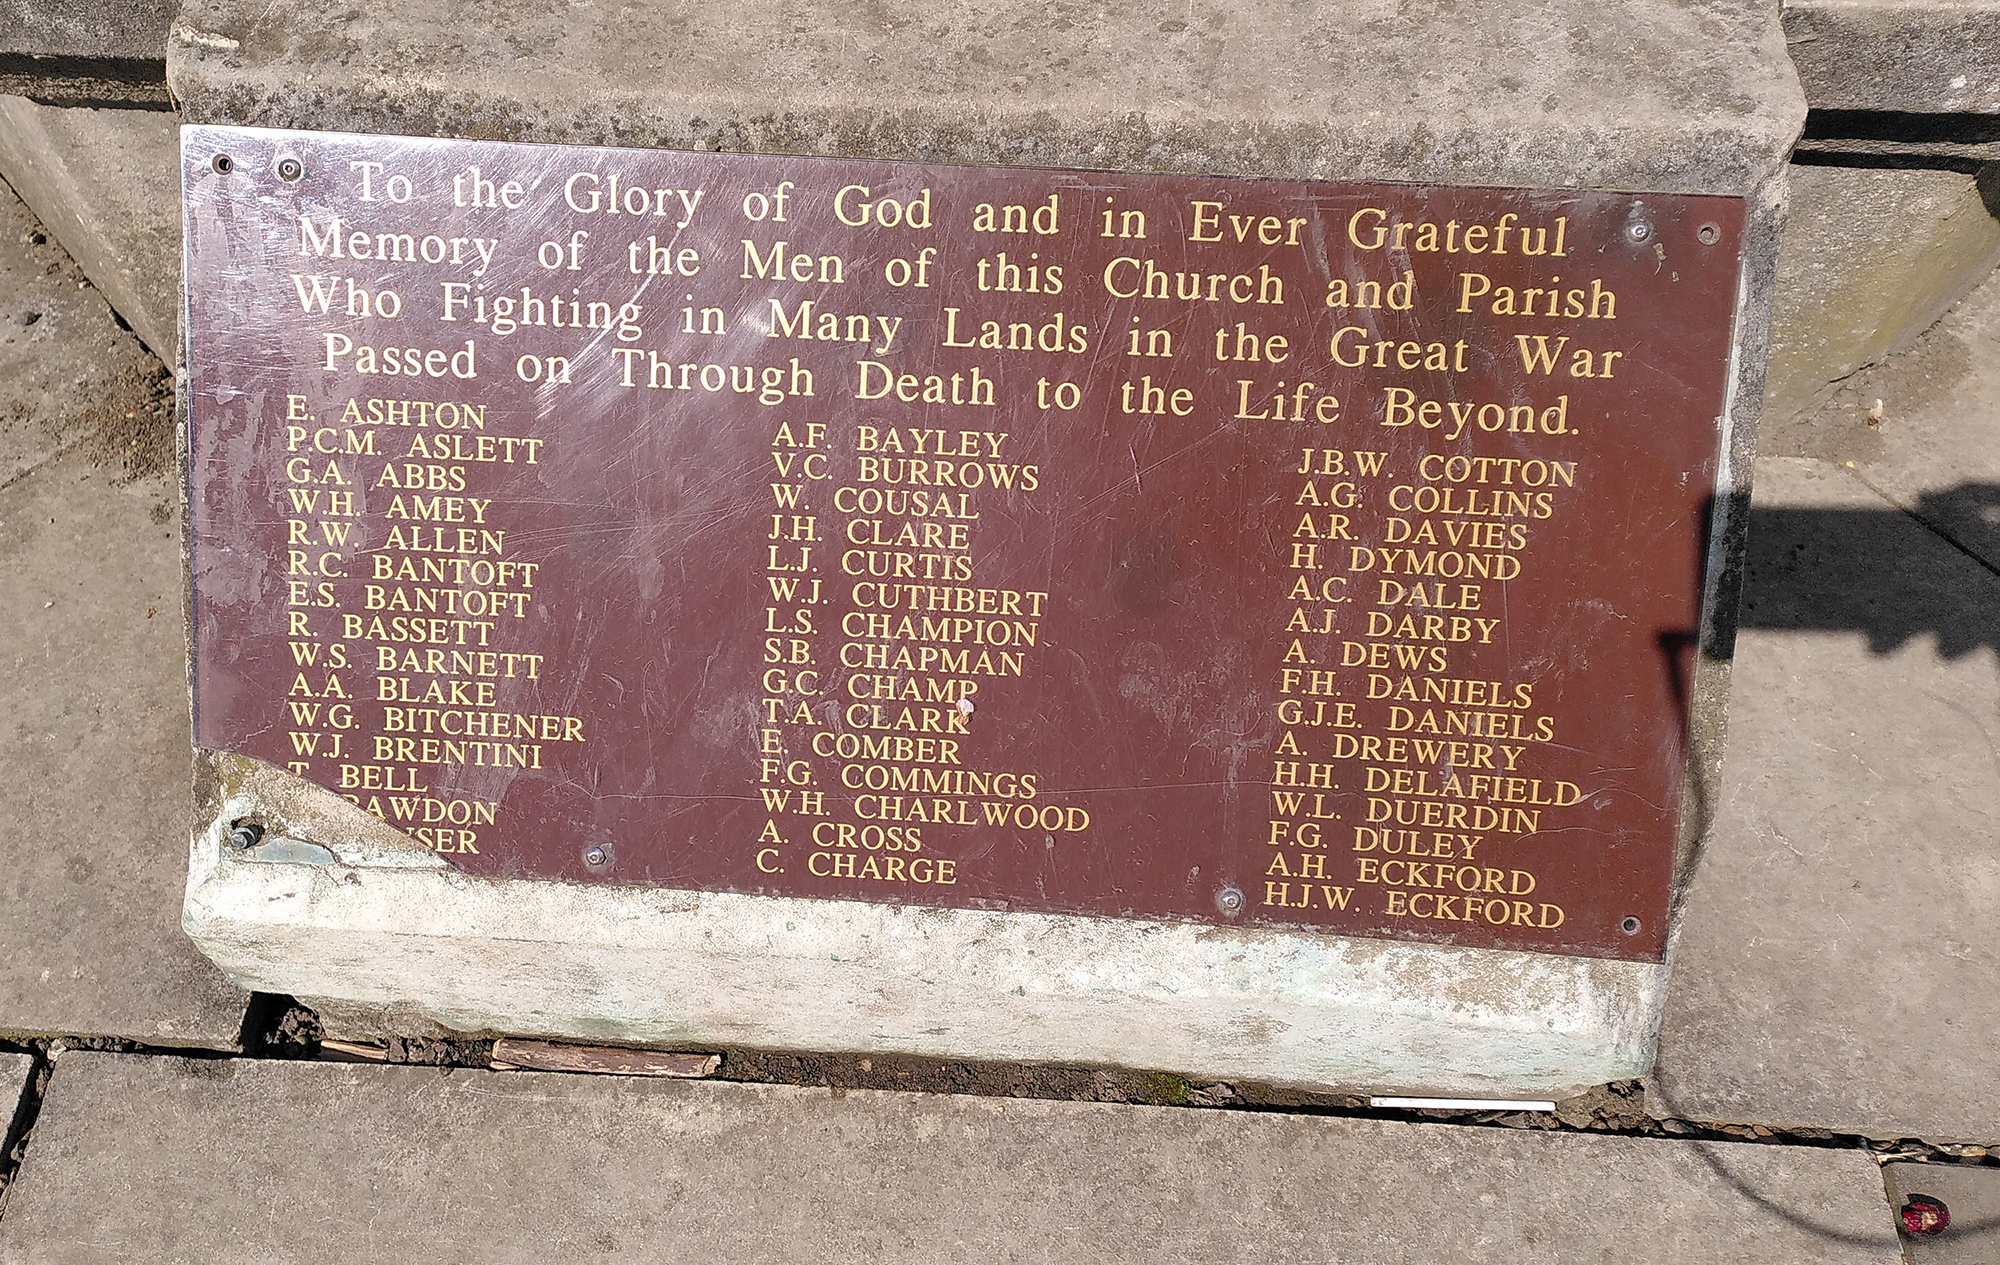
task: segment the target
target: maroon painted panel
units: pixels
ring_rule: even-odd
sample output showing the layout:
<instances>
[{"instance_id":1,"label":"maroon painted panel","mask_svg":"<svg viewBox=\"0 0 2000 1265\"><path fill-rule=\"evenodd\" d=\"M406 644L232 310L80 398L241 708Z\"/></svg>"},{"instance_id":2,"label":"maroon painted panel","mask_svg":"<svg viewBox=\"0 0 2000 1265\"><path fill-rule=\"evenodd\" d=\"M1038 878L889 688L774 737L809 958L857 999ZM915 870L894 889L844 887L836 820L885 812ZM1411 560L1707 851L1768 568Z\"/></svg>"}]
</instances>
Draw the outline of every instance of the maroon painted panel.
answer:
<instances>
[{"instance_id":1,"label":"maroon painted panel","mask_svg":"<svg viewBox=\"0 0 2000 1265\"><path fill-rule=\"evenodd\" d=\"M1663 195L1322 184L501 144L194 127L185 131L197 742L274 762L348 796L478 874L944 905L1315 927L1349 933L1656 961L1662 955L1684 752L1683 651L1696 624L1705 504L1714 484L1744 218L1741 200Z\"/></svg>"}]
</instances>

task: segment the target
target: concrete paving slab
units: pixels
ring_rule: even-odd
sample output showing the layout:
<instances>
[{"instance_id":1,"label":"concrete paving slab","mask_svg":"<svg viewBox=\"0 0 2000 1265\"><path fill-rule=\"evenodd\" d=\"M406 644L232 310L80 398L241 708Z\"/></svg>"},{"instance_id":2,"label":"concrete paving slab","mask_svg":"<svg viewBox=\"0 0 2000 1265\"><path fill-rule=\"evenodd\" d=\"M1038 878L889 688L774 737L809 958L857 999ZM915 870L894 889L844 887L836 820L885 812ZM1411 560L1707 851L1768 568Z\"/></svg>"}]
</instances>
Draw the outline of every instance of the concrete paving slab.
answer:
<instances>
[{"instance_id":1,"label":"concrete paving slab","mask_svg":"<svg viewBox=\"0 0 2000 1265\"><path fill-rule=\"evenodd\" d=\"M114 318L101 296L12 194L0 189L0 771L0 1033L114 1035L147 1042L234 1048L246 997L200 956L180 930L190 750L185 674L178 490L173 482L173 431L164 370Z\"/></svg>"},{"instance_id":2,"label":"concrete paving slab","mask_svg":"<svg viewBox=\"0 0 2000 1265\"><path fill-rule=\"evenodd\" d=\"M18 1119L23 1096L27 1089L34 1070L34 1058L24 1054L0 1054L0 1133L11 1134L12 1126ZM0 1178L0 1211L4 1209L11 1182Z\"/></svg>"},{"instance_id":3,"label":"concrete paving slab","mask_svg":"<svg viewBox=\"0 0 2000 1265\"><path fill-rule=\"evenodd\" d=\"M2000 4L1993 0L1786 0L1782 10L1788 46L1814 109L1955 113L2000 112Z\"/></svg>"},{"instance_id":4,"label":"concrete paving slab","mask_svg":"<svg viewBox=\"0 0 2000 1265\"><path fill-rule=\"evenodd\" d=\"M154 389L161 367L117 322L102 298L52 236L11 191L0 186L0 488L64 448L102 432L108 445L117 443L113 431L131 431L124 416L158 406ZM171 443L150 458L156 468L171 461Z\"/></svg>"},{"instance_id":5,"label":"concrete paving slab","mask_svg":"<svg viewBox=\"0 0 2000 1265\"><path fill-rule=\"evenodd\" d=\"M1881 498L1847 467L1802 458L1759 462L1743 623L1736 647L1728 753L1712 839L1692 884L1671 978L1651 1109L1688 1118L1807 1125L1885 1136L1988 1142L2000 1127L1999 948L1991 914L2000 890L2000 576Z\"/></svg>"},{"instance_id":6,"label":"concrete paving slab","mask_svg":"<svg viewBox=\"0 0 2000 1265\"><path fill-rule=\"evenodd\" d=\"M11 1116L13 1110L27 1084L27 1079L33 1068L33 1058L25 1054L0 1054L0 1114Z\"/></svg>"},{"instance_id":7,"label":"concrete paving slab","mask_svg":"<svg viewBox=\"0 0 2000 1265\"><path fill-rule=\"evenodd\" d=\"M200 955L178 926L185 867L190 742L185 679L177 491L165 475L125 484L72 449L0 490L0 781L0 1032L111 1035L154 1043L234 1048L246 998Z\"/></svg>"},{"instance_id":8,"label":"concrete paving slab","mask_svg":"<svg viewBox=\"0 0 2000 1265\"><path fill-rule=\"evenodd\" d=\"M1905 1255L1911 1265L1989 1265L2000 1257L2000 1167L1989 1165L1895 1163L1882 1167L1891 1211L1900 1210L1913 1195L1927 1195L1946 1204L1951 1221L1943 1231L1933 1236L1905 1236Z\"/></svg>"},{"instance_id":9,"label":"concrete paving slab","mask_svg":"<svg viewBox=\"0 0 2000 1265\"><path fill-rule=\"evenodd\" d=\"M77 262L81 269L159 360L171 365L177 360L181 252L177 117L164 111L60 108L39 105L20 97L0 97L0 172Z\"/></svg>"},{"instance_id":10,"label":"concrete paving slab","mask_svg":"<svg viewBox=\"0 0 2000 1265\"><path fill-rule=\"evenodd\" d=\"M1664 1025L1654 1107L1699 1117L1810 1124L1872 1133L1992 1142L2000 1128L2000 1058L1989 1037L2000 1023L1992 910L2000 882L2000 473L2000 274L1989 278L1903 354L1856 374L1823 409L1767 428L1764 448L1818 459L1760 462L1751 533L1752 567L1736 658L1729 753L1717 832L1691 894Z\"/></svg>"},{"instance_id":11,"label":"concrete paving slab","mask_svg":"<svg viewBox=\"0 0 2000 1265\"><path fill-rule=\"evenodd\" d=\"M174 10L169 0L0 0L0 52L50 59L66 58L147 60L160 58Z\"/></svg>"},{"instance_id":12,"label":"concrete paving slab","mask_svg":"<svg viewBox=\"0 0 2000 1265\"><path fill-rule=\"evenodd\" d=\"M0 1131L5 1131L5 1122L13 1120L34 1069L34 1058L25 1054L0 1054Z\"/></svg>"},{"instance_id":13,"label":"concrete paving slab","mask_svg":"<svg viewBox=\"0 0 2000 1265\"><path fill-rule=\"evenodd\" d=\"M1771 427L1764 437L1783 451L1823 458L1844 468L1891 503L1912 513L2000 573L2000 277L1995 272L1924 334L1911 351L1854 374L1826 406L1813 415Z\"/></svg>"},{"instance_id":14,"label":"concrete paving slab","mask_svg":"<svg viewBox=\"0 0 2000 1265\"><path fill-rule=\"evenodd\" d=\"M0 492L0 602L0 718L0 868L5 915L0 921L0 1032L110 1035L157 1043L234 1047L246 997L200 956L180 930L189 754L176 492L163 475L118 487L114 476L70 451Z\"/></svg>"},{"instance_id":15,"label":"concrete paving slab","mask_svg":"<svg viewBox=\"0 0 2000 1265\"><path fill-rule=\"evenodd\" d=\"M1858 1151L1687 1142L1194 1110L556 1075L70 1053L58 1065L0 1237L0 1262L19 1265L140 1257L157 1262L542 1261L558 1255L627 1261L993 1262L1523 1262L1897 1262L1899 1255L1872 1160Z\"/></svg>"},{"instance_id":16,"label":"concrete paving slab","mask_svg":"<svg viewBox=\"0 0 2000 1265\"><path fill-rule=\"evenodd\" d=\"M164 81L164 45L175 7L172 0L0 0L0 91L72 103L111 103L170 109Z\"/></svg>"}]
</instances>

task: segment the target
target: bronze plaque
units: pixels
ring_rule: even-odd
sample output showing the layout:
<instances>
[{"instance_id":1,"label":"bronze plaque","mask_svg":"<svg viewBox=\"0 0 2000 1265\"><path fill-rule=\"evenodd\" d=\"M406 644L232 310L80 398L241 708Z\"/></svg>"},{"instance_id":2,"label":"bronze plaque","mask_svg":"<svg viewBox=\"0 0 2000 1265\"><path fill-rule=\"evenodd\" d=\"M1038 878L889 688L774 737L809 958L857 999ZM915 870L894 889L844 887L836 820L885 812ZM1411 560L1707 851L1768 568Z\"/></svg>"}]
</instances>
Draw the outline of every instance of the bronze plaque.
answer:
<instances>
[{"instance_id":1,"label":"bronze plaque","mask_svg":"<svg viewBox=\"0 0 2000 1265\"><path fill-rule=\"evenodd\" d=\"M1360 185L645 151L194 127L184 130L196 741L284 766L397 825L471 874L1249 925L1646 960L1662 957L1684 757L1685 673L1730 364L1744 207L1738 198Z\"/></svg>"}]
</instances>

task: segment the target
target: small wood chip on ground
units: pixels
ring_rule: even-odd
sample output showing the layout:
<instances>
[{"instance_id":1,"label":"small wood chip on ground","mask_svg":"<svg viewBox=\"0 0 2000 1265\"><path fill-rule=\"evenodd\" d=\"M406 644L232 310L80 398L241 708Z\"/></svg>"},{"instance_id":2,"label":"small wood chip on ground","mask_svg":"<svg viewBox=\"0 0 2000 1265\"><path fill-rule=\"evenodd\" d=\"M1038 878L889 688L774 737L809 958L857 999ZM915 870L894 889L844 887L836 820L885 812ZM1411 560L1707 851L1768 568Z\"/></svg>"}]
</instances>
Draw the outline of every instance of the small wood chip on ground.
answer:
<instances>
[{"instance_id":1,"label":"small wood chip on ground","mask_svg":"<svg viewBox=\"0 0 2000 1265\"><path fill-rule=\"evenodd\" d=\"M387 1061L388 1053L386 1047L382 1046L327 1039L320 1041L321 1052L354 1060L381 1062Z\"/></svg>"},{"instance_id":2,"label":"small wood chip on ground","mask_svg":"<svg viewBox=\"0 0 2000 1265\"><path fill-rule=\"evenodd\" d=\"M495 1042L491 1060L497 1070L521 1070L583 1072L615 1075L702 1078L714 1074L722 1060L715 1054L668 1052L622 1047L588 1046L529 1040L502 1039Z\"/></svg>"}]
</instances>

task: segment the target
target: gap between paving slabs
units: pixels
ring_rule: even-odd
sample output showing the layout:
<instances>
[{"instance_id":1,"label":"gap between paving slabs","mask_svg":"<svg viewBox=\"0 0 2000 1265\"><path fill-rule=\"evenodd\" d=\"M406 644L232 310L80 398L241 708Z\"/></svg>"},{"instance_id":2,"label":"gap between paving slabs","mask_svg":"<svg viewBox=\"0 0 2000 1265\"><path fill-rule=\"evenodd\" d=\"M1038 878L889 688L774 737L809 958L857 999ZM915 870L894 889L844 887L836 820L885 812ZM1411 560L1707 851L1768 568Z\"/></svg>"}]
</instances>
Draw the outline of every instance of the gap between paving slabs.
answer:
<instances>
[{"instance_id":1,"label":"gap between paving slabs","mask_svg":"<svg viewBox=\"0 0 2000 1265\"><path fill-rule=\"evenodd\" d=\"M1867 1151L1876 1162L2000 1168L2000 1137L1984 1145L1875 1138L1811 1127L1689 1120L1649 1115L1643 1084L1636 1080L1613 1082L1557 1104L1555 1112L1375 1108L1367 1097L1251 1083L1201 1083L1172 1073L1116 1068L966 1061L906 1056L703 1048L683 1053L720 1059L703 1079L740 1083L1112 1103L1533 1130ZM118 1038L75 1035L0 1041L0 1051L30 1054L36 1062L0 1152L0 1215L31 1138L53 1067L64 1051L74 1049L181 1058L351 1062L531 1072L494 1059L496 1038L391 1037L377 1044L327 1040L316 1013L289 997L258 993L247 1006L240 1053L155 1046ZM583 1053L571 1063L628 1063L627 1048L532 1042ZM598 1074L578 1068L545 1074ZM666 1052L647 1049L630 1054L657 1056Z\"/></svg>"}]
</instances>

